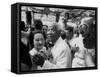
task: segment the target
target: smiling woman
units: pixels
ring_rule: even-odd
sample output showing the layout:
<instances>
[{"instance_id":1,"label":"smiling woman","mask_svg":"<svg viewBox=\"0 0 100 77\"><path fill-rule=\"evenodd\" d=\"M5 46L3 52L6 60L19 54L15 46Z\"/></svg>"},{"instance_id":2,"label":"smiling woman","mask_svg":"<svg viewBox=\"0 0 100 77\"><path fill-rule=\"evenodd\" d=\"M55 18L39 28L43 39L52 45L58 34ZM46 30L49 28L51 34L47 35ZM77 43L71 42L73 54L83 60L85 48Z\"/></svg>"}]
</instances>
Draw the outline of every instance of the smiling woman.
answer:
<instances>
[{"instance_id":1,"label":"smiling woman","mask_svg":"<svg viewBox=\"0 0 100 77\"><path fill-rule=\"evenodd\" d=\"M33 46L32 50L29 51L30 57L31 57L32 65L32 70L35 70L38 69L36 70L40 69L39 66L42 66L45 58L46 58L45 52L46 54L46 48L44 47L45 41L46 37L45 39L45 34L41 31L34 31L31 35L33 36L31 37L33 40L32 39L33 43L34 48ZM40 58L41 58L41 59L40 60ZM39 63L40 63L40 64L39 65Z\"/></svg>"},{"instance_id":2,"label":"smiling woman","mask_svg":"<svg viewBox=\"0 0 100 77\"><path fill-rule=\"evenodd\" d=\"M33 34L32 38L33 36L33 41L34 47L38 50L40 50L44 45L46 37L44 33L40 31L34 31Z\"/></svg>"}]
</instances>

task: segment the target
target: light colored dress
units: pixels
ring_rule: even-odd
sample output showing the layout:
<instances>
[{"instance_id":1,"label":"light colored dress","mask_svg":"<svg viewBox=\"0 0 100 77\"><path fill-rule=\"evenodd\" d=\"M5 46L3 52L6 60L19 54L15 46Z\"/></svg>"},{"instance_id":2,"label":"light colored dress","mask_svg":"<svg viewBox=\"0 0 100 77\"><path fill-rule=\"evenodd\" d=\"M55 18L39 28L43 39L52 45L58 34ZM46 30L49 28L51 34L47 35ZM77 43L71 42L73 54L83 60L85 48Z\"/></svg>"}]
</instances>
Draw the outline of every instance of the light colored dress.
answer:
<instances>
[{"instance_id":1,"label":"light colored dress","mask_svg":"<svg viewBox=\"0 0 100 77\"><path fill-rule=\"evenodd\" d=\"M86 60L85 60L86 59L86 55L90 54L91 56L95 56L95 50L94 49L87 49L84 47L84 44L83 44L83 38L81 34L79 35L79 37L73 40L74 42L73 45L76 45L77 47L79 47L79 50L75 53L73 61L72 61L72 68L78 68L78 67L91 67L91 66L94 66L94 64L89 63L90 65L89 66L86 65ZM89 59L88 60L89 60ZM88 62L89 62L89 61Z\"/></svg>"}]
</instances>

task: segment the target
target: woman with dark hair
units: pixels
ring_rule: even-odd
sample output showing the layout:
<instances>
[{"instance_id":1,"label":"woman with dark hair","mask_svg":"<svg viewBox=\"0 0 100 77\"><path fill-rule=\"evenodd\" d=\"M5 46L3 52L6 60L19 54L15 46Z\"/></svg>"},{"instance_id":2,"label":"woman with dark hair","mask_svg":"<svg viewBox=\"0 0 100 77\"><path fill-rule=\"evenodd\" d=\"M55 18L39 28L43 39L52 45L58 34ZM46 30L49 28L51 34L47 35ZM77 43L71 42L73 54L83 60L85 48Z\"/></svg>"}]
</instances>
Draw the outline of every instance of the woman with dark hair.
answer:
<instances>
[{"instance_id":1,"label":"woman with dark hair","mask_svg":"<svg viewBox=\"0 0 100 77\"><path fill-rule=\"evenodd\" d=\"M42 27L43 25L41 20L37 19L35 20L34 21L34 27L32 27L30 28L29 41L30 49L34 48L33 47L33 34L37 31L42 31Z\"/></svg>"},{"instance_id":2,"label":"woman with dark hair","mask_svg":"<svg viewBox=\"0 0 100 77\"><path fill-rule=\"evenodd\" d=\"M86 52L85 58L86 64L88 67L91 66L95 66L95 62L96 64L95 60L96 46L96 26L93 24L91 24L89 28L89 32L85 37L83 40L84 47L87 49Z\"/></svg>"},{"instance_id":3,"label":"woman with dark hair","mask_svg":"<svg viewBox=\"0 0 100 77\"><path fill-rule=\"evenodd\" d=\"M44 46L46 38L44 33L41 31L37 31L39 30L35 31L31 34L31 39L33 39L33 43L32 41L33 45L32 51L31 49L29 52L31 58L32 64L32 70L36 70L41 69L41 67L43 64L45 59L47 59L47 54L46 56L47 52L46 54L46 48Z\"/></svg>"}]
</instances>

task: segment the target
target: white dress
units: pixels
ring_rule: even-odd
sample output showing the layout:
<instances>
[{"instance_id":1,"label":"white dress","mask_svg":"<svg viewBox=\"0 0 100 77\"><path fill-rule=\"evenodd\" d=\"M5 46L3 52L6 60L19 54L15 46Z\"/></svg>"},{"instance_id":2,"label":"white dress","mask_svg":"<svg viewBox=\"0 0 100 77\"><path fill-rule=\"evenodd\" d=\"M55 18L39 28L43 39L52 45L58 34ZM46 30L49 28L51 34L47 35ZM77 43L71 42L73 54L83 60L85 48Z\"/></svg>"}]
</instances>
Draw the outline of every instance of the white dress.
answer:
<instances>
[{"instance_id":1,"label":"white dress","mask_svg":"<svg viewBox=\"0 0 100 77\"><path fill-rule=\"evenodd\" d=\"M79 37L74 39L73 42L73 46L79 47L79 50L75 53L74 58L72 62L72 66L73 68L78 67L86 67L84 57L84 53L86 49L84 48L83 39L82 35L80 33Z\"/></svg>"},{"instance_id":2,"label":"white dress","mask_svg":"<svg viewBox=\"0 0 100 77\"><path fill-rule=\"evenodd\" d=\"M75 53L74 58L72 62L72 68L85 67L87 67L86 63L85 56L86 55L89 53L90 54L93 56L95 55L95 50L93 49L86 49L84 46L83 42L83 38L81 34L80 35L80 36L74 40L74 41L73 45L77 45L75 46L79 47L79 51ZM95 65L91 64L88 60L89 65L90 63L89 67L93 66Z\"/></svg>"}]
</instances>

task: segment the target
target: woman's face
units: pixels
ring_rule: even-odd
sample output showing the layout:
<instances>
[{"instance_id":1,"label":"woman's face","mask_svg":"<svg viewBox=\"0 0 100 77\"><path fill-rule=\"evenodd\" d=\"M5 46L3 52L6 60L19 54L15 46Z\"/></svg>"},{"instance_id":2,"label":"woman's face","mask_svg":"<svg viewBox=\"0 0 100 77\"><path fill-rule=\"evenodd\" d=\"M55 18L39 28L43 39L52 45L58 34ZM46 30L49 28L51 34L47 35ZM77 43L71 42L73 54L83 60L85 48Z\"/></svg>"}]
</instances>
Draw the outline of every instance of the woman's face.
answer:
<instances>
[{"instance_id":1,"label":"woman's face","mask_svg":"<svg viewBox=\"0 0 100 77\"><path fill-rule=\"evenodd\" d=\"M34 41L33 39L34 43L34 48L36 48L38 50L42 49L44 45L44 43L45 41L42 33L38 33L34 35Z\"/></svg>"}]
</instances>

